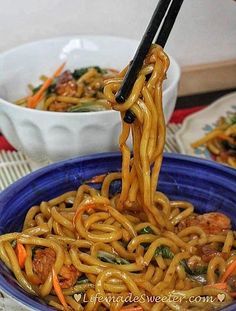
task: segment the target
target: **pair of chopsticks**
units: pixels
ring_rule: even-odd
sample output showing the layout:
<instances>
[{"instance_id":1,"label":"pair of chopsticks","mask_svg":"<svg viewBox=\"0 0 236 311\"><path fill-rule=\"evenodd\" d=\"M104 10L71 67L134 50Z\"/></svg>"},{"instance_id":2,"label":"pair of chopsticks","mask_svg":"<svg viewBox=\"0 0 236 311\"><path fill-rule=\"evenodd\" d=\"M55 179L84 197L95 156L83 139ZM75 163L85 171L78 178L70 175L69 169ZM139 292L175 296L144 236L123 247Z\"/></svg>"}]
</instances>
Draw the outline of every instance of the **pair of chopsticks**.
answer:
<instances>
[{"instance_id":1,"label":"pair of chopsticks","mask_svg":"<svg viewBox=\"0 0 236 311\"><path fill-rule=\"evenodd\" d=\"M151 19L140 43L133 59L125 76L122 84L119 90L116 95L116 101L121 104L127 99L133 87L135 81L141 68L142 68L143 62L149 50L160 25L162 24L161 28L154 43L158 44L164 48L179 12L182 4L184 0L159 0L157 6ZM125 113L124 121L128 123L133 123L135 119L134 113L130 110Z\"/></svg>"}]
</instances>

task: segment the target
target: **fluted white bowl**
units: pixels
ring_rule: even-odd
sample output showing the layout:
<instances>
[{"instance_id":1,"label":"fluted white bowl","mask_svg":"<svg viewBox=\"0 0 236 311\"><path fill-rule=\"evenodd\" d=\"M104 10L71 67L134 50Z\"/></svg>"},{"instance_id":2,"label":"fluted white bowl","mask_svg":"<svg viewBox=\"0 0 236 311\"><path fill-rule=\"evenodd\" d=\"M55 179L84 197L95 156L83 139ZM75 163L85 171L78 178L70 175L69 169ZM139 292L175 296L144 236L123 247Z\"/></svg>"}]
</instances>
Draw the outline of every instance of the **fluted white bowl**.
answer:
<instances>
[{"instance_id":1,"label":"fluted white bowl","mask_svg":"<svg viewBox=\"0 0 236 311\"><path fill-rule=\"evenodd\" d=\"M66 61L66 68L72 69L94 65L111 68L121 69L132 59L139 42L131 39L107 36L94 36L80 35L55 38L29 43L0 54L0 130L13 146L24 153L35 162L52 162L72 157L78 155L83 155L97 152L114 151L118 150L117 137L120 130L120 124L119 113L114 111L107 111L83 113L65 113L41 111L20 107L12 103L17 99L23 97L27 94L27 84L32 83L37 85L41 74L51 74L59 64ZM171 64L168 73L168 77L164 85L164 109L166 121L168 121L173 111L176 102L178 81L180 77L180 68L174 59L170 57Z\"/></svg>"}]
</instances>

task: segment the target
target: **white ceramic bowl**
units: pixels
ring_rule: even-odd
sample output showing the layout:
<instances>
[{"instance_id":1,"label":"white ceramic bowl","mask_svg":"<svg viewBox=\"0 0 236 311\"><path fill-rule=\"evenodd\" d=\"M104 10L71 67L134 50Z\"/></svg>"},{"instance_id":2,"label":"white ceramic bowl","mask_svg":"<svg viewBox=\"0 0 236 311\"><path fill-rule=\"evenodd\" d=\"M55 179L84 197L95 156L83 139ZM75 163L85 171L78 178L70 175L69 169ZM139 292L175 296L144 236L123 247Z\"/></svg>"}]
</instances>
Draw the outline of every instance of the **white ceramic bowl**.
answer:
<instances>
[{"instance_id":1,"label":"white ceramic bowl","mask_svg":"<svg viewBox=\"0 0 236 311\"><path fill-rule=\"evenodd\" d=\"M112 111L81 113L66 113L48 112L19 107L11 102L26 95L28 82L37 85L40 74L51 74L62 62L66 60L66 68L73 69L93 65L121 69L132 59L139 42L135 40L116 37L102 36L80 36L62 37L39 41L23 45L9 51L0 54L0 129L11 144L17 149L23 152L35 162L52 162L76 156L98 152L113 151L118 150L117 137L120 130L119 121L119 113ZM168 121L173 111L177 96L177 88L180 75L180 68L174 59L170 57L171 63L168 73L168 78L165 82L164 89L164 108L166 121Z\"/></svg>"}]
</instances>

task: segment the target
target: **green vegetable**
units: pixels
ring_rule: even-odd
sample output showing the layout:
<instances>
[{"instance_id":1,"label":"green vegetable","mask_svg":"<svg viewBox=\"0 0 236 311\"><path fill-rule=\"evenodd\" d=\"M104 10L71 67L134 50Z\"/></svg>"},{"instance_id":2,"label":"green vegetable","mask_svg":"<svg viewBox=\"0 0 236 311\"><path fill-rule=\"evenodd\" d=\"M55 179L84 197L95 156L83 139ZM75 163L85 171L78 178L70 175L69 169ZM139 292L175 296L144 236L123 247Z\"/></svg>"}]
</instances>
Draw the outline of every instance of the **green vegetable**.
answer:
<instances>
[{"instance_id":1,"label":"green vegetable","mask_svg":"<svg viewBox=\"0 0 236 311\"><path fill-rule=\"evenodd\" d=\"M186 259L184 259L180 261L180 263L183 267L184 268L186 273L187 273L189 278L201 284L205 285L207 283L206 274L207 270L207 266L199 266L194 269L192 269L189 267Z\"/></svg>"},{"instance_id":2,"label":"green vegetable","mask_svg":"<svg viewBox=\"0 0 236 311\"><path fill-rule=\"evenodd\" d=\"M186 259L184 259L180 261L180 263L183 267L184 268L186 273L193 276L198 276L204 274L208 273L207 272L207 266L199 266L201 265L194 267L196 268L192 269L189 267Z\"/></svg>"},{"instance_id":3,"label":"green vegetable","mask_svg":"<svg viewBox=\"0 0 236 311\"><path fill-rule=\"evenodd\" d=\"M231 117L230 118L230 123L231 125L236 124L236 114Z\"/></svg>"},{"instance_id":4,"label":"green vegetable","mask_svg":"<svg viewBox=\"0 0 236 311\"><path fill-rule=\"evenodd\" d=\"M193 271L195 275L200 275L208 273L207 272L207 266L197 266Z\"/></svg>"},{"instance_id":5,"label":"green vegetable","mask_svg":"<svg viewBox=\"0 0 236 311\"><path fill-rule=\"evenodd\" d=\"M48 88L46 91L46 96L48 96L55 92L56 85L57 83L56 78Z\"/></svg>"},{"instance_id":6,"label":"green vegetable","mask_svg":"<svg viewBox=\"0 0 236 311\"><path fill-rule=\"evenodd\" d=\"M42 86L42 84L39 85L32 89L33 96L38 90L39 92L39 90Z\"/></svg>"},{"instance_id":7,"label":"green vegetable","mask_svg":"<svg viewBox=\"0 0 236 311\"><path fill-rule=\"evenodd\" d=\"M201 283L205 284L206 280L205 273L206 275L207 270L207 266L198 266L192 270L189 266L186 259L184 259L180 261L180 263L184 269L187 274L193 279L198 282ZM161 246L160 246L156 249L155 256L161 255L163 258L167 259L171 259L174 257L174 253L172 252L168 246L163 245Z\"/></svg>"},{"instance_id":8,"label":"green vegetable","mask_svg":"<svg viewBox=\"0 0 236 311\"><path fill-rule=\"evenodd\" d=\"M186 273L190 275L194 275L193 271L191 270L187 263L187 261L188 260L184 259L180 261L180 263L184 269Z\"/></svg>"},{"instance_id":9,"label":"green vegetable","mask_svg":"<svg viewBox=\"0 0 236 311\"><path fill-rule=\"evenodd\" d=\"M56 78L52 83L47 89L46 92L46 96L48 96L55 92L56 82L57 84L56 80ZM36 87L32 89L33 96L36 92L40 91L39 90L42 86L42 84L41 84Z\"/></svg>"},{"instance_id":10,"label":"green vegetable","mask_svg":"<svg viewBox=\"0 0 236 311\"><path fill-rule=\"evenodd\" d=\"M180 263L185 271L189 276L189 277L198 282L202 284L205 284L206 282L206 277L205 275L207 271L207 266L197 266L195 269L191 269L188 264L186 259L184 259L180 261ZM156 249L155 256L161 255L163 258L168 259L172 259L174 256L174 254L170 249L168 246L161 245L163 246L160 246Z\"/></svg>"},{"instance_id":11,"label":"green vegetable","mask_svg":"<svg viewBox=\"0 0 236 311\"><path fill-rule=\"evenodd\" d=\"M146 226L148 227L145 227L139 231L140 236L142 234L153 234L154 232L150 226Z\"/></svg>"},{"instance_id":12,"label":"green vegetable","mask_svg":"<svg viewBox=\"0 0 236 311\"><path fill-rule=\"evenodd\" d=\"M78 285L90 283L89 279L84 275L79 278L77 280L76 284Z\"/></svg>"},{"instance_id":13,"label":"green vegetable","mask_svg":"<svg viewBox=\"0 0 236 311\"><path fill-rule=\"evenodd\" d=\"M98 251L97 256L100 259L105 262L111 263L113 264L117 264L121 265L125 264L129 264L131 263L127 260L110 253L103 251Z\"/></svg>"},{"instance_id":14,"label":"green vegetable","mask_svg":"<svg viewBox=\"0 0 236 311\"><path fill-rule=\"evenodd\" d=\"M143 228L139 231L139 235L144 234L154 234L154 233L151 227L149 226ZM146 250L150 245L150 243L141 243L141 244L144 248Z\"/></svg>"},{"instance_id":15,"label":"green vegetable","mask_svg":"<svg viewBox=\"0 0 236 311\"><path fill-rule=\"evenodd\" d=\"M236 144L232 144L229 142L225 140L224 140L222 141L221 142L221 143L224 149L228 151L229 150L236 150Z\"/></svg>"},{"instance_id":16,"label":"green vegetable","mask_svg":"<svg viewBox=\"0 0 236 311\"><path fill-rule=\"evenodd\" d=\"M157 248L155 252L155 256L158 256L159 255L166 259L172 259L174 256L173 252L172 252L168 246L162 245L158 247Z\"/></svg>"},{"instance_id":17,"label":"green vegetable","mask_svg":"<svg viewBox=\"0 0 236 311\"><path fill-rule=\"evenodd\" d=\"M73 73L72 74L72 75L75 80L77 80L89 70L89 69L94 68L96 69L98 73L105 74L106 72L106 70L99 68L101 67L95 66L91 66L93 67L84 67L79 69L75 69Z\"/></svg>"},{"instance_id":18,"label":"green vegetable","mask_svg":"<svg viewBox=\"0 0 236 311\"><path fill-rule=\"evenodd\" d=\"M103 69L98 66L94 66L94 67L98 72L99 73L103 74L107 73L107 70Z\"/></svg>"},{"instance_id":19,"label":"green vegetable","mask_svg":"<svg viewBox=\"0 0 236 311\"><path fill-rule=\"evenodd\" d=\"M108 106L107 106L104 104L97 101L90 101L92 102L88 102L82 103L78 105L70 107L67 111L70 112L86 112L101 111L108 110Z\"/></svg>"}]
</instances>

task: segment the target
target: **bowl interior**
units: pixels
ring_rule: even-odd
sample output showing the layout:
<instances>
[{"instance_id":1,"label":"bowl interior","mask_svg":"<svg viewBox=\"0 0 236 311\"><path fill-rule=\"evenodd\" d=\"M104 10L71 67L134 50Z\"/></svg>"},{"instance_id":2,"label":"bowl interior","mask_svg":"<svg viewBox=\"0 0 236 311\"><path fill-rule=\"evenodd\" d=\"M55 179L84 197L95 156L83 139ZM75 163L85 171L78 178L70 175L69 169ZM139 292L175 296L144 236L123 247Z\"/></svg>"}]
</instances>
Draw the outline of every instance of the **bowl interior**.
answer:
<instances>
[{"instance_id":1,"label":"bowl interior","mask_svg":"<svg viewBox=\"0 0 236 311\"><path fill-rule=\"evenodd\" d=\"M85 36L81 35L77 36L59 37L35 42L22 45L9 51L0 54L0 70L5 73L0 78L0 97L10 102L25 96L28 92L27 84L31 83L35 85L39 84L39 76L42 74L51 75L60 64L66 61L66 68L73 69L87 66L96 65L106 68L114 68L119 70L125 67L133 57L139 42L135 40L123 38L107 36ZM175 81L179 79L179 68L175 61L171 57L171 65L168 74L168 80L165 81L165 90Z\"/></svg>"},{"instance_id":2,"label":"bowl interior","mask_svg":"<svg viewBox=\"0 0 236 311\"><path fill-rule=\"evenodd\" d=\"M20 229L25 215L27 211L32 205L37 204L43 200L48 200L64 192L75 189L81 185L84 181L95 175L120 170L121 164L121 156L117 153L107 153L73 159L54 164L39 170L25 177L18 181L1 193L0 198L0 234ZM236 217L235 213L236 201L235 191L236 175L236 171L218 164L198 159L185 156L167 154L164 158L159 183L159 190L167 194L170 199L181 200L187 200L194 204L196 210L200 213L211 211L221 211L231 217L234 228L236 227ZM10 271L0 262L0 288L12 297L27 306L32 310L50 310L52 309L42 304L39 299L36 299L25 293L17 284ZM113 193L119 191L120 186L120 182L114 182L110 188ZM229 306L223 310L235 310L233 306Z\"/></svg>"}]
</instances>

